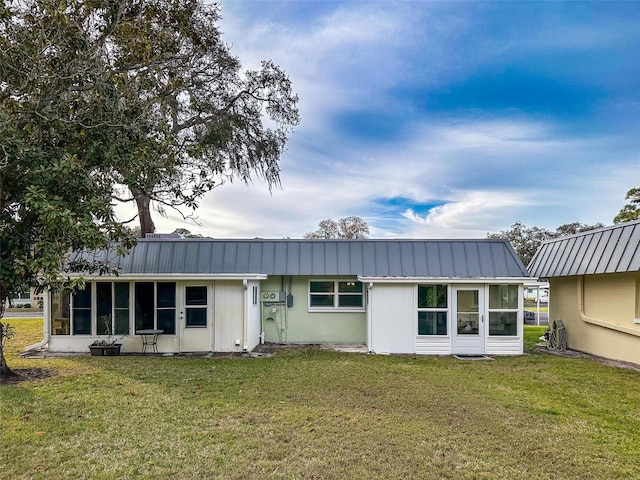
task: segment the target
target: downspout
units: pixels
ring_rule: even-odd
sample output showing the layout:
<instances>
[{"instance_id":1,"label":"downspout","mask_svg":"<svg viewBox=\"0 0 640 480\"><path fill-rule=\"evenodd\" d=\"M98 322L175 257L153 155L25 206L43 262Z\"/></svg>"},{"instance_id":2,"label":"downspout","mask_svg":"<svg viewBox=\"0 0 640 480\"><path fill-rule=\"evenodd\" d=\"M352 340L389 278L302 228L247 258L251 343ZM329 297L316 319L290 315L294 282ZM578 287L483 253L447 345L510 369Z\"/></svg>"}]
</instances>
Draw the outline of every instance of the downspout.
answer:
<instances>
[{"instance_id":1,"label":"downspout","mask_svg":"<svg viewBox=\"0 0 640 480\"><path fill-rule=\"evenodd\" d=\"M243 351L246 352L248 351L248 305L247 307L248 299L248 283L247 279L243 279L243 324Z\"/></svg>"},{"instance_id":2,"label":"downspout","mask_svg":"<svg viewBox=\"0 0 640 480\"><path fill-rule=\"evenodd\" d=\"M37 343L28 346L24 348L20 355L24 356L30 352L37 349L42 347L49 343L50 337L50 308L49 291L45 290L43 293L44 296L43 301L43 313L44 331L44 335L43 340Z\"/></svg>"},{"instance_id":3,"label":"downspout","mask_svg":"<svg viewBox=\"0 0 640 480\"><path fill-rule=\"evenodd\" d=\"M367 295L366 299L367 311L366 315L367 321L367 345L369 353L375 353L372 347L373 333L372 331L373 327L372 316L371 299L373 284L373 282L369 282L367 286Z\"/></svg>"},{"instance_id":4,"label":"downspout","mask_svg":"<svg viewBox=\"0 0 640 480\"><path fill-rule=\"evenodd\" d=\"M616 331L636 336L640 336L640 329L636 329L623 325L587 316L584 310L584 283L585 277L583 276L578 279L577 293L579 313L581 320L587 323Z\"/></svg>"}]
</instances>

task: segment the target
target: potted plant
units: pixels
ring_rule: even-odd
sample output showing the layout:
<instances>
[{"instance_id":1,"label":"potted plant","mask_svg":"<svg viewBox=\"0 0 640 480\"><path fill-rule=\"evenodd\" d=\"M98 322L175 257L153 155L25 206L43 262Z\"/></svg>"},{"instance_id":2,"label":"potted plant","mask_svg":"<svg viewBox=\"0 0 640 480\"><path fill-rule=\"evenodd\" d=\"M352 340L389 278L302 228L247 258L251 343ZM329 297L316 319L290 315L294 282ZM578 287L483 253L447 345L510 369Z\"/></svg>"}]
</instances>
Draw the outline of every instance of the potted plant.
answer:
<instances>
[{"instance_id":1,"label":"potted plant","mask_svg":"<svg viewBox=\"0 0 640 480\"><path fill-rule=\"evenodd\" d=\"M105 316L101 316L99 319L105 327L106 334L106 338L100 338L94 341L89 347L92 356L116 356L120 354L122 344L118 342L129 332L127 332L117 337L113 335L111 316L107 315Z\"/></svg>"}]
</instances>

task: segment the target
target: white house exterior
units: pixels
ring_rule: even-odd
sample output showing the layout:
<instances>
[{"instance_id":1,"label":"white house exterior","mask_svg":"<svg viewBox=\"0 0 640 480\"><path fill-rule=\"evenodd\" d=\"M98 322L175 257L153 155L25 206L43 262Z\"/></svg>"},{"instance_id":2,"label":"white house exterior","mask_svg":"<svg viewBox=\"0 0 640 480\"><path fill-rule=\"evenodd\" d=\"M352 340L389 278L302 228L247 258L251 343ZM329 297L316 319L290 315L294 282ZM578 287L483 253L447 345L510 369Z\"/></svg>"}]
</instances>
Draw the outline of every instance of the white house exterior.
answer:
<instances>
[{"instance_id":1,"label":"white house exterior","mask_svg":"<svg viewBox=\"0 0 640 480\"><path fill-rule=\"evenodd\" d=\"M277 240L142 239L126 256L109 258L105 252L91 254L114 263L121 273L115 277L87 278L86 289L72 295L52 294L45 304L45 338L42 343L52 352L85 352L89 344L106 335L105 318L116 335L122 335L123 352L140 352L142 343L140 331L161 330L156 346L161 353L250 351L261 343L288 343L361 344L373 353L500 355L521 355L523 348L523 287L531 279L508 241L500 239L461 240Z\"/></svg>"}]
</instances>

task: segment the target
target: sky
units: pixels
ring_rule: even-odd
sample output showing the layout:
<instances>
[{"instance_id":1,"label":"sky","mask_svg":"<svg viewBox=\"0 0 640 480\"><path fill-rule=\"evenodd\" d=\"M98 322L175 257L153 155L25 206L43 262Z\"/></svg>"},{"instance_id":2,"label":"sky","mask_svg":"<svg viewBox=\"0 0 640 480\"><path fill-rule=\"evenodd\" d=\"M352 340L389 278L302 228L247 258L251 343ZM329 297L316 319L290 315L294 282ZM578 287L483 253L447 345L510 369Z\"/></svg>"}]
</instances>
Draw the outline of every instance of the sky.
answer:
<instances>
[{"instance_id":1,"label":"sky","mask_svg":"<svg viewBox=\"0 0 640 480\"><path fill-rule=\"evenodd\" d=\"M168 210L168 218L154 217L159 231L168 232L180 227L210 237L254 238L299 238L316 228L319 220L357 215L369 223L372 238L485 238L488 232L504 231L517 221L551 230L570 222L610 224L625 202L626 191L640 185L640 2L571 2L259 1L222 0L222 35L245 69L258 68L261 60L271 60L286 71L300 100L301 123L290 136L281 164L282 188L272 190L259 178L248 186L237 182L216 188L202 199L195 224Z\"/></svg>"}]
</instances>

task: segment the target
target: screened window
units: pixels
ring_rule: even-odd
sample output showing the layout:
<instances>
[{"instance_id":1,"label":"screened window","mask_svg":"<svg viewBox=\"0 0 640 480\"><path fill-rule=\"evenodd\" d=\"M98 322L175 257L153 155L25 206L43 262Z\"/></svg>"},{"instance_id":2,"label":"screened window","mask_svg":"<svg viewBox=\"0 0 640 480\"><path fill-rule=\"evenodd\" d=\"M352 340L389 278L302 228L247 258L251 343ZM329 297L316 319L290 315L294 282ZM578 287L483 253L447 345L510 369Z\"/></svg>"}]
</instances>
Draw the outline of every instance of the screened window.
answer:
<instances>
[{"instance_id":1,"label":"screened window","mask_svg":"<svg viewBox=\"0 0 640 480\"><path fill-rule=\"evenodd\" d=\"M91 334L91 297L92 287L91 283L87 283L84 290L77 290L73 296L73 335Z\"/></svg>"},{"instance_id":2,"label":"screened window","mask_svg":"<svg viewBox=\"0 0 640 480\"><path fill-rule=\"evenodd\" d=\"M518 313L519 309L518 304L518 285L489 285L489 335L496 336L517 336L518 328Z\"/></svg>"},{"instance_id":3,"label":"screened window","mask_svg":"<svg viewBox=\"0 0 640 480\"><path fill-rule=\"evenodd\" d=\"M106 335L110 333L117 335L123 335L128 333L129 329L129 283L123 282L98 282L96 285L96 331L98 335Z\"/></svg>"},{"instance_id":4,"label":"screened window","mask_svg":"<svg viewBox=\"0 0 640 480\"><path fill-rule=\"evenodd\" d=\"M185 286L185 293L186 315L186 327L206 327L207 323L207 286Z\"/></svg>"},{"instance_id":5,"label":"screened window","mask_svg":"<svg viewBox=\"0 0 640 480\"><path fill-rule=\"evenodd\" d=\"M163 330L165 334L175 334L175 328L176 304L175 282L139 282L135 284L135 321L136 331L148 329L158 329Z\"/></svg>"},{"instance_id":6,"label":"screened window","mask_svg":"<svg viewBox=\"0 0 640 480\"><path fill-rule=\"evenodd\" d=\"M316 280L312 280L309 284L309 307L319 309L355 309L360 310L364 308L364 293L362 283L358 281Z\"/></svg>"},{"instance_id":7,"label":"screened window","mask_svg":"<svg viewBox=\"0 0 640 480\"><path fill-rule=\"evenodd\" d=\"M448 292L447 285L437 284L432 285L418 285L418 335L447 335L448 330Z\"/></svg>"},{"instance_id":8,"label":"screened window","mask_svg":"<svg viewBox=\"0 0 640 480\"><path fill-rule=\"evenodd\" d=\"M70 305L71 301L70 294L66 292L52 292L49 297L50 298L51 326L51 331L52 335L68 335L72 332L70 328L71 322L71 312Z\"/></svg>"}]
</instances>

